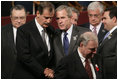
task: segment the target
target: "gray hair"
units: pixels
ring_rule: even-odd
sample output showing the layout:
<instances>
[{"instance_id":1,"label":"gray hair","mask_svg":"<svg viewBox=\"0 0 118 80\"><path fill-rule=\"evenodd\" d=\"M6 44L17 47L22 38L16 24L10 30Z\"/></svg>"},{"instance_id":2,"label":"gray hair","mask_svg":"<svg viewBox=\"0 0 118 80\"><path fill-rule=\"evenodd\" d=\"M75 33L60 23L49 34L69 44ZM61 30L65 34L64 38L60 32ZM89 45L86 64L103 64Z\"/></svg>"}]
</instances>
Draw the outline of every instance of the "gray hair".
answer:
<instances>
[{"instance_id":1,"label":"gray hair","mask_svg":"<svg viewBox=\"0 0 118 80\"><path fill-rule=\"evenodd\" d=\"M81 42L82 42L85 47L87 45L89 41L96 41L98 44L98 39L96 35L94 34L96 33L90 32L86 32L82 34L81 33L79 40L79 47Z\"/></svg>"},{"instance_id":2,"label":"gray hair","mask_svg":"<svg viewBox=\"0 0 118 80\"><path fill-rule=\"evenodd\" d=\"M103 4L102 4L99 2L93 2L89 4L87 10L94 10L99 9L101 14L104 12L104 8Z\"/></svg>"},{"instance_id":3,"label":"gray hair","mask_svg":"<svg viewBox=\"0 0 118 80\"><path fill-rule=\"evenodd\" d=\"M63 5L59 6L57 9L56 7L56 12L59 11L63 10L64 8L66 10L67 14L67 15L70 19L72 16L72 11L70 7L66 5Z\"/></svg>"},{"instance_id":4,"label":"gray hair","mask_svg":"<svg viewBox=\"0 0 118 80\"><path fill-rule=\"evenodd\" d=\"M79 16L80 15L79 11L75 8L74 7L70 7L73 12L74 12Z\"/></svg>"}]
</instances>

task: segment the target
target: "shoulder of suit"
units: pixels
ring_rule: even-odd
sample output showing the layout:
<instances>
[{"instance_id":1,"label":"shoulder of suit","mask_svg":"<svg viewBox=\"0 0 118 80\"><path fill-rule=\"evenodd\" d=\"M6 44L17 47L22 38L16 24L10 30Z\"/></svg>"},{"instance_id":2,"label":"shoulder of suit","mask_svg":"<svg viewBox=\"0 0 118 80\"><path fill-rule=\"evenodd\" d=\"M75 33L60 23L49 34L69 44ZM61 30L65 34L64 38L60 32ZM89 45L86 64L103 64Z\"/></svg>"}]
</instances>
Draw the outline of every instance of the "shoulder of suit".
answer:
<instances>
[{"instance_id":1,"label":"shoulder of suit","mask_svg":"<svg viewBox=\"0 0 118 80\"><path fill-rule=\"evenodd\" d=\"M91 23L85 23L78 26L84 27L87 27L88 28L90 24Z\"/></svg>"},{"instance_id":2,"label":"shoulder of suit","mask_svg":"<svg viewBox=\"0 0 118 80\"><path fill-rule=\"evenodd\" d=\"M90 29L80 26L75 26L75 30L84 31L92 31Z\"/></svg>"},{"instance_id":3,"label":"shoulder of suit","mask_svg":"<svg viewBox=\"0 0 118 80\"><path fill-rule=\"evenodd\" d=\"M8 28L8 30L13 27L12 24L8 24L4 26L1 26L1 31L7 30Z\"/></svg>"},{"instance_id":4,"label":"shoulder of suit","mask_svg":"<svg viewBox=\"0 0 118 80\"><path fill-rule=\"evenodd\" d=\"M33 21L30 21L19 27L18 29L29 29L34 26L36 26L35 21L36 20L31 20Z\"/></svg>"}]
</instances>

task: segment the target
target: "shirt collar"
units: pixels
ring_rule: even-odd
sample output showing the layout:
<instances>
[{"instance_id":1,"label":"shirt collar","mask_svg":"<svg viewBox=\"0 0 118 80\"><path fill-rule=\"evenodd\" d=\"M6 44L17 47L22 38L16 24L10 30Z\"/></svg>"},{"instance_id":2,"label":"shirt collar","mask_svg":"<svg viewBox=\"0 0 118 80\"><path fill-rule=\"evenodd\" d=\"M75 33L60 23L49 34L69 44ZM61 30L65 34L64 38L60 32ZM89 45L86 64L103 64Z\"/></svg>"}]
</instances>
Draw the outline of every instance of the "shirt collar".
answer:
<instances>
[{"instance_id":1,"label":"shirt collar","mask_svg":"<svg viewBox=\"0 0 118 80\"><path fill-rule=\"evenodd\" d=\"M78 50L77 50L81 60L82 60L82 64L83 63L85 62L85 58L81 55L83 54L79 51L79 47Z\"/></svg>"},{"instance_id":2,"label":"shirt collar","mask_svg":"<svg viewBox=\"0 0 118 80\"><path fill-rule=\"evenodd\" d=\"M43 28L38 22L36 19L35 17L35 19L36 25L39 31L41 32L43 29Z\"/></svg>"},{"instance_id":3,"label":"shirt collar","mask_svg":"<svg viewBox=\"0 0 118 80\"><path fill-rule=\"evenodd\" d=\"M110 34L118 27L116 26L114 27L109 31L110 33Z\"/></svg>"},{"instance_id":4,"label":"shirt collar","mask_svg":"<svg viewBox=\"0 0 118 80\"><path fill-rule=\"evenodd\" d=\"M67 31L68 35L70 33L72 33L73 25L71 25L71 26Z\"/></svg>"},{"instance_id":5,"label":"shirt collar","mask_svg":"<svg viewBox=\"0 0 118 80\"><path fill-rule=\"evenodd\" d=\"M102 23L101 21L96 27L96 29L99 29L101 27ZM90 24L90 29L93 30L94 26Z\"/></svg>"}]
</instances>

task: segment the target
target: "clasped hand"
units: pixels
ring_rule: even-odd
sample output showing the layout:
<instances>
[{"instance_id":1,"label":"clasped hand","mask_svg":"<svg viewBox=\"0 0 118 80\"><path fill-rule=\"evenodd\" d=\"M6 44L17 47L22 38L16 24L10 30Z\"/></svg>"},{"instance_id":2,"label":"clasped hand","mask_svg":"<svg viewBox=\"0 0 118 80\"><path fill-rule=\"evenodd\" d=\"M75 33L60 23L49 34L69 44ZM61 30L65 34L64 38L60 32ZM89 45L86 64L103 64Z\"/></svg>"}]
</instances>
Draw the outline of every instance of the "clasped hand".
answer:
<instances>
[{"instance_id":1,"label":"clasped hand","mask_svg":"<svg viewBox=\"0 0 118 80\"><path fill-rule=\"evenodd\" d=\"M46 77L50 78L54 78L54 71L53 70L49 68L45 68L44 72L45 76Z\"/></svg>"}]
</instances>

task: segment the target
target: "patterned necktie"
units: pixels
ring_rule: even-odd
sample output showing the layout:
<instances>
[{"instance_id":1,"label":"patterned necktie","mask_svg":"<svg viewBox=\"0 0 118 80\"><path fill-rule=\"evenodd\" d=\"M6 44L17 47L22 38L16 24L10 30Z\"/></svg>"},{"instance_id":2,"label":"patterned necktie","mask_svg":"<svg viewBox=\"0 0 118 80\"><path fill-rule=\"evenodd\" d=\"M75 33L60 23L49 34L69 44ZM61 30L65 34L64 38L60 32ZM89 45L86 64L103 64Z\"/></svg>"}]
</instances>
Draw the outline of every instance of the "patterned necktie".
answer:
<instances>
[{"instance_id":1,"label":"patterned necktie","mask_svg":"<svg viewBox=\"0 0 118 80\"><path fill-rule=\"evenodd\" d=\"M93 79L92 71L91 70L90 63L87 58L85 61L85 67L86 71L88 74L90 79Z\"/></svg>"},{"instance_id":2,"label":"patterned necktie","mask_svg":"<svg viewBox=\"0 0 118 80\"><path fill-rule=\"evenodd\" d=\"M92 28L94 29L93 32L97 35L96 27Z\"/></svg>"},{"instance_id":3,"label":"patterned necktie","mask_svg":"<svg viewBox=\"0 0 118 80\"><path fill-rule=\"evenodd\" d=\"M45 38L46 29L42 30L42 38L45 45L47 47L46 41Z\"/></svg>"},{"instance_id":4,"label":"patterned necktie","mask_svg":"<svg viewBox=\"0 0 118 80\"><path fill-rule=\"evenodd\" d=\"M103 40L104 40L109 36L110 32L107 32L106 35L105 35Z\"/></svg>"},{"instance_id":5,"label":"patterned necktie","mask_svg":"<svg viewBox=\"0 0 118 80\"><path fill-rule=\"evenodd\" d=\"M67 35L69 34L66 32L65 31L63 39L64 47L64 51L67 56L68 53L69 43Z\"/></svg>"}]
</instances>

